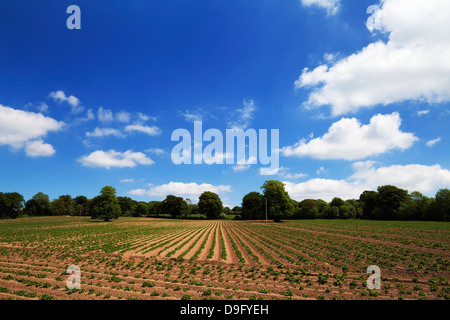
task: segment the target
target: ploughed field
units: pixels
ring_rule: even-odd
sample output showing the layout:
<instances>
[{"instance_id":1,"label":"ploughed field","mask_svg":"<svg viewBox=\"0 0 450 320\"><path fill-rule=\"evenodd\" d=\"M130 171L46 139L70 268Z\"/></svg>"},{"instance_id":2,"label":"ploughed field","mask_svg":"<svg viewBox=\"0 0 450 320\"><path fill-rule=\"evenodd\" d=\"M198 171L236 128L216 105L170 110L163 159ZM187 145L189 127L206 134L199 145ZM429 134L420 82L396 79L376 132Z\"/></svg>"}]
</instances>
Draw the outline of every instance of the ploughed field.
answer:
<instances>
[{"instance_id":1,"label":"ploughed field","mask_svg":"<svg viewBox=\"0 0 450 320\"><path fill-rule=\"evenodd\" d=\"M114 299L184 299L279 300L290 299L358 299L420 299L437 300L450 298L449 275L450 223L440 222L361 221L357 220L296 220L279 223L259 221L205 220L178 220L143 218L121 218L112 222L98 222L84 217L40 217L0 221L0 299L97 299L101 300ZM370 275L366 272L369 265L377 265L381 271L381 289L368 289L366 282ZM68 265L77 265L80 269L81 289L70 289L66 287L69 276L66 272Z\"/></svg>"}]
</instances>

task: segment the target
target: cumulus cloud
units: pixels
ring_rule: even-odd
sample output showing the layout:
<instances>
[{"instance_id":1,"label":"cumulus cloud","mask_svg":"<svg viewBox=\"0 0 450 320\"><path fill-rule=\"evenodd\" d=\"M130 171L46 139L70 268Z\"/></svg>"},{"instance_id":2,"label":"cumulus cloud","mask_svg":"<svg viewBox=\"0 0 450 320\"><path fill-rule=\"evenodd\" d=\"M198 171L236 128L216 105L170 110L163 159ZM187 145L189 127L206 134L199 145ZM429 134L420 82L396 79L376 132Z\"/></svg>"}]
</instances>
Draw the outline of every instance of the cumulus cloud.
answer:
<instances>
[{"instance_id":1,"label":"cumulus cloud","mask_svg":"<svg viewBox=\"0 0 450 320\"><path fill-rule=\"evenodd\" d=\"M71 107L71 112L75 114L77 114L83 111L84 107L80 106L80 100L76 97L72 95L68 96L61 90L58 91L50 92L49 96L54 99L53 100L59 104L63 102L67 102Z\"/></svg>"},{"instance_id":2,"label":"cumulus cloud","mask_svg":"<svg viewBox=\"0 0 450 320\"><path fill-rule=\"evenodd\" d=\"M354 173L346 179L337 180L329 179L312 179L305 182L296 183L285 181L285 187L291 197L298 201L309 198L318 199L329 201L335 196L345 199L358 198L361 193L366 190L376 190L378 186L387 185L391 184L409 191L409 192L416 191L432 195L437 189L447 187L450 183L450 171L442 168L439 164L430 166L417 164L401 165L394 165L383 167L376 167L376 162L372 161L364 161L353 163Z\"/></svg>"},{"instance_id":3,"label":"cumulus cloud","mask_svg":"<svg viewBox=\"0 0 450 320\"><path fill-rule=\"evenodd\" d=\"M30 141L26 142L25 147L25 151L27 155L31 157L52 156L55 152L53 146L47 143L45 143L41 140L36 140L34 141Z\"/></svg>"},{"instance_id":4,"label":"cumulus cloud","mask_svg":"<svg viewBox=\"0 0 450 320\"><path fill-rule=\"evenodd\" d=\"M147 190L141 189L137 189L129 191L129 194L136 195L145 195L163 198L168 195L174 195L184 197L188 197L192 199L197 198L205 191L210 191L218 194L222 194L227 192L231 192L231 186L227 185L214 185L206 183L199 184L194 182L187 183L181 182L174 182L172 181L167 184L165 184L154 186Z\"/></svg>"},{"instance_id":5,"label":"cumulus cloud","mask_svg":"<svg viewBox=\"0 0 450 320\"><path fill-rule=\"evenodd\" d=\"M98 110L98 120L102 122L110 122L114 120L114 116L111 110L107 109L103 109L103 107L100 107Z\"/></svg>"},{"instance_id":6,"label":"cumulus cloud","mask_svg":"<svg viewBox=\"0 0 450 320\"><path fill-rule=\"evenodd\" d=\"M36 156L37 152L35 152L39 146L47 151L43 151L41 152L47 155L51 155L49 145L43 143L41 138L45 137L48 132L57 131L61 130L64 125L64 123L45 116L40 113L37 113L14 109L12 108L0 105L0 145L8 145L15 149L22 149L28 142L28 150L27 154Z\"/></svg>"},{"instance_id":7,"label":"cumulus cloud","mask_svg":"<svg viewBox=\"0 0 450 320\"><path fill-rule=\"evenodd\" d=\"M340 0L301 0L301 4L306 7L315 6L325 9L326 9L329 15L333 15L337 13L340 4Z\"/></svg>"},{"instance_id":8,"label":"cumulus cloud","mask_svg":"<svg viewBox=\"0 0 450 320\"><path fill-rule=\"evenodd\" d=\"M332 124L327 133L320 137L309 140L302 140L294 145L282 148L281 152L284 156L311 157L317 159L334 159L357 160L381 154L393 149L397 149L404 150L412 146L413 143L419 139L412 134L400 131L401 119L398 113L394 113L386 115L377 114L370 119L370 123L366 125L362 125L356 118L344 118Z\"/></svg>"},{"instance_id":9,"label":"cumulus cloud","mask_svg":"<svg viewBox=\"0 0 450 320\"><path fill-rule=\"evenodd\" d=\"M335 116L357 111L361 108L413 100L435 103L450 101L450 62L448 58L450 54L450 19L450 2L446 0L382 0L380 9L374 11L367 24L369 31L383 33L389 36L387 42L379 41L372 43L353 54L338 61L330 67L322 65L312 70L305 68L295 84L296 88L312 88L312 92L304 106L311 108L327 105L331 105L331 114Z\"/></svg>"},{"instance_id":10,"label":"cumulus cloud","mask_svg":"<svg viewBox=\"0 0 450 320\"><path fill-rule=\"evenodd\" d=\"M152 136L156 136L161 134L161 130L159 127L155 126L147 126L136 124L132 124L134 125L128 125L125 127L125 131L130 132L136 132L134 131L145 133Z\"/></svg>"},{"instance_id":11,"label":"cumulus cloud","mask_svg":"<svg viewBox=\"0 0 450 320\"><path fill-rule=\"evenodd\" d=\"M93 152L78 159L78 160L83 166L90 167L101 167L109 169L112 167L117 167L121 168L128 167L134 167L139 164L142 165L150 165L154 164L154 161L141 152L133 152L130 150L122 153L111 149L107 151L98 150Z\"/></svg>"}]
</instances>

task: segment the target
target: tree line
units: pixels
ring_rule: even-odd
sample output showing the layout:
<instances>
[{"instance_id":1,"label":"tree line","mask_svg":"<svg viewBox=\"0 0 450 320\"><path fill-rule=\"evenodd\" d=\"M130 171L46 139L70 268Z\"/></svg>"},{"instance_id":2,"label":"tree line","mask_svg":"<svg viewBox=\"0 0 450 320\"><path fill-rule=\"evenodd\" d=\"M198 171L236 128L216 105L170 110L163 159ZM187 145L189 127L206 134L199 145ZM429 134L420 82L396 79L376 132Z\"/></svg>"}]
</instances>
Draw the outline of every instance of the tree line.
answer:
<instances>
[{"instance_id":1,"label":"tree line","mask_svg":"<svg viewBox=\"0 0 450 320\"><path fill-rule=\"evenodd\" d=\"M336 196L329 202L319 199L306 199L299 202L291 199L282 182L275 180L267 180L261 187L262 192L250 192L243 197L241 206L236 206L232 209L224 207L218 194L208 191L203 192L199 198L198 204L194 204L188 199L169 194L164 200L147 202L134 200L129 197L117 196L116 189L111 186L106 186L102 188L98 196L91 199L81 195L73 198L69 195L62 195L50 202L49 195L39 192L27 201L17 192L4 193L0 192L0 218L16 218L21 215L32 216L59 216L63 215L82 216L89 216L93 219L99 219L107 221L115 219L121 216L146 217L203 218L214 219L232 217L249 220L262 220L267 219L277 221L284 219L368 219L391 220L423 220L450 221L450 189L439 189L434 198L425 196L417 191L410 193L406 190L391 185L379 186L376 191L365 191L356 199L344 200Z\"/></svg>"}]
</instances>

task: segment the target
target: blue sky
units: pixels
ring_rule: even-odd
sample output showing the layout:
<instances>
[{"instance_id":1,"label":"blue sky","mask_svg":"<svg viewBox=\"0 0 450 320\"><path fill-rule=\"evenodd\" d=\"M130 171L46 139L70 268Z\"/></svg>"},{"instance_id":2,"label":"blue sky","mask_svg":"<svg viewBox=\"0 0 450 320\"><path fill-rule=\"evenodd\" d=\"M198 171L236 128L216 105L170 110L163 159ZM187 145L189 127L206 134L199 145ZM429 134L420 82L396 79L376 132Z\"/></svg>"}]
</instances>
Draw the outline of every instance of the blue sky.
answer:
<instances>
[{"instance_id":1,"label":"blue sky","mask_svg":"<svg viewBox=\"0 0 450 320\"><path fill-rule=\"evenodd\" d=\"M315 0L201 1L152 0L116 1L16 1L2 1L0 10L0 192L20 192L27 200L41 190L53 199L62 194L96 196L104 185L114 185L119 195L146 201L163 199L167 194L176 194L196 201L203 190L218 192L225 206L240 205L243 196L250 191L258 191L266 179L282 180L292 198L358 198L361 192L385 184L392 184L431 196L439 189L450 186L449 134L450 68L450 29L447 17L450 12L449 1L392 0L376 1ZM193 120L202 120L204 129L217 128L223 132L230 127L279 130L280 169L275 175L261 175L262 165L172 164L170 153L176 142L170 141L174 129L183 128L193 133ZM73 3L81 8L81 30L68 30L66 8ZM371 17L366 8L374 4L379 8Z\"/></svg>"}]
</instances>

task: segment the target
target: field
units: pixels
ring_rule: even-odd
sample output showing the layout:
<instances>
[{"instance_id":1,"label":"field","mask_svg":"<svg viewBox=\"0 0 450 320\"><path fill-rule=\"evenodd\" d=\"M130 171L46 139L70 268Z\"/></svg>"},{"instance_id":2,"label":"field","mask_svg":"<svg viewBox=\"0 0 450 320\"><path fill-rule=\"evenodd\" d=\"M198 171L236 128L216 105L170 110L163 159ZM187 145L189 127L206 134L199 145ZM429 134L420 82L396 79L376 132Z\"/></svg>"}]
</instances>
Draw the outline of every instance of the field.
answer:
<instances>
[{"instance_id":1,"label":"field","mask_svg":"<svg viewBox=\"0 0 450 320\"><path fill-rule=\"evenodd\" d=\"M337 299L341 300L384 299L440 300L449 298L449 244L450 222L418 222L342 220L296 220L279 223L259 221L205 220L179 220L144 218L121 218L112 222L98 222L86 217L36 217L0 221L0 299L24 299L69 300L74 299L105 300L112 299L135 300L173 299L178 300L225 299L234 300ZM371 264L381 268L381 289L368 289L366 283L369 276L366 271ZM81 289L68 289L66 285L69 275L65 272L70 264L80 267Z\"/></svg>"}]
</instances>

